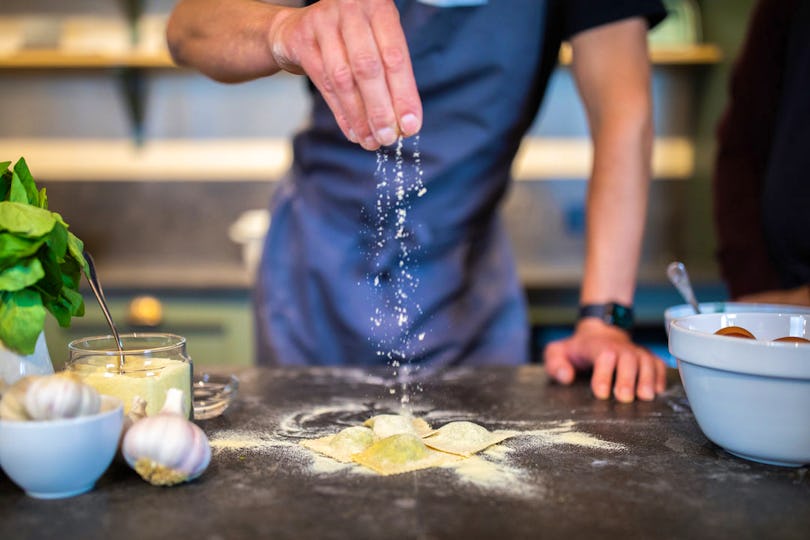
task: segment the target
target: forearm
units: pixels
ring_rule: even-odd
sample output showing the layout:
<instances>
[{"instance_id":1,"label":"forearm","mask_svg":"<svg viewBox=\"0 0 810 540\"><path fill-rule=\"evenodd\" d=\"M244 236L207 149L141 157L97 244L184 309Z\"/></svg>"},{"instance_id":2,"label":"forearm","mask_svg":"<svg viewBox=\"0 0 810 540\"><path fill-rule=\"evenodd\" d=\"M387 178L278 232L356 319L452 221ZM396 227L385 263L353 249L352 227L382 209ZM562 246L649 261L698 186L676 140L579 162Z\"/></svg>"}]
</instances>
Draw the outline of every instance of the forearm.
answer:
<instances>
[{"instance_id":1,"label":"forearm","mask_svg":"<svg viewBox=\"0 0 810 540\"><path fill-rule=\"evenodd\" d=\"M626 122L604 128L594 134L595 149L593 169L587 200L587 215L585 271L581 292L581 303L599 303L614 301L629 305L633 303L647 205L652 137L650 122Z\"/></svg>"},{"instance_id":2,"label":"forearm","mask_svg":"<svg viewBox=\"0 0 810 540\"><path fill-rule=\"evenodd\" d=\"M647 205L653 132L650 87L650 71L646 45L646 24L639 20L630 20L589 31L571 41L574 48L574 71L587 113L594 146L592 172L588 189L585 270L580 297L583 303L600 303L610 301L631 304L633 300Z\"/></svg>"},{"instance_id":3,"label":"forearm","mask_svg":"<svg viewBox=\"0 0 810 540\"><path fill-rule=\"evenodd\" d=\"M172 57L177 64L193 67L213 79L223 82L239 82L273 74L280 70L272 53L270 33L274 27L289 11L288 7L255 0L181 0L172 12L167 29L167 40Z\"/></svg>"}]
</instances>

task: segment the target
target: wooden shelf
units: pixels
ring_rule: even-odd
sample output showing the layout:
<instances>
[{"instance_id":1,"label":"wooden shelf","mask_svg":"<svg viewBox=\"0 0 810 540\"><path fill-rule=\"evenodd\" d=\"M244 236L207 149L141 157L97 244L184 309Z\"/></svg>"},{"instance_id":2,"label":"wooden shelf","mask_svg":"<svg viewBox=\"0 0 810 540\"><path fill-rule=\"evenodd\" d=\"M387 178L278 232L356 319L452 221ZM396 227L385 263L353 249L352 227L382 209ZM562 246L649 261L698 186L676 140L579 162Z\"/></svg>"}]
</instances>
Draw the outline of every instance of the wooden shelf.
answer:
<instances>
[{"instance_id":1,"label":"wooden shelf","mask_svg":"<svg viewBox=\"0 0 810 540\"><path fill-rule=\"evenodd\" d=\"M146 140L139 146L126 139L16 139L0 139L0 155L13 159L23 154L29 163L36 164L35 176L43 181L260 181L279 179L288 171L292 160L292 149L289 140L281 138L227 139L192 140L188 139ZM592 149L589 138L549 138L527 137L523 142L513 165L512 174L517 181L560 180L581 180L589 176L591 168ZM683 180L691 178L694 172L694 145L689 139L678 137L657 137L653 144L653 178L667 180Z\"/></svg>"},{"instance_id":2,"label":"wooden shelf","mask_svg":"<svg viewBox=\"0 0 810 540\"><path fill-rule=\"evenodd\" d=\"M651 62L656 65L705 65L717 63L721 61L723 57L723 53L718 46L711 44L696 44L694 45L664 46L652 45L650 51ZM566 43L560 48L560 63L564 65L570 64L572 57L571 49L570 45Z\"/></svg>"},{"instance_id":3,"label":"wooden shelf","mask_svg":"<svg viewBox=\"0 0 810 540\"><path fill-rule=\"evenodd\" d=\"M57 50L25 50L7 54L0 54L0 69L79 69L124 67L131 68L176 68L166 50L151 52L137 51L103 54L91 53L68 52ZM655 65L697 65L718 63L723 57L722 51L717 46L709 44L682 46L654 46L651 50L651 60ZM571 48L566 44L560 49L560 63L569 64L571 60Z\"/></svg>"},{"instance_id":4,"label":"wooden shelf","mask_svg":"<svg viewBox=\"0 0 810 540\"><path fill-rule=\"evenodd\" d=\"M7 54L0 54L0 68L9 69L60 69L133 68L171 68L175 67L167 51L153 52L132 51L117 53L90 53L68 52L57 50L25 50Z\"/></svg>"}]
</instances>

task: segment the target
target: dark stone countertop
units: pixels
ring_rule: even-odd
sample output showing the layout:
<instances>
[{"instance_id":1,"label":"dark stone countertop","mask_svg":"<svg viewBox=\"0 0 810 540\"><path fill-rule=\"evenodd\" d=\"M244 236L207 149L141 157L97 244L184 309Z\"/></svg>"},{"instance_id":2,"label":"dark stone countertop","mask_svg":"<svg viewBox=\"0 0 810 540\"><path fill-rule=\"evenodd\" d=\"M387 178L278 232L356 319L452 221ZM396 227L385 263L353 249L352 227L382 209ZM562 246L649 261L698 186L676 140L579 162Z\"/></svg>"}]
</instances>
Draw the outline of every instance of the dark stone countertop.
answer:
<instances>
[{"instance_id":1,"label":"dark stone countertop","mask_svg":"<svg viewBox=\"0 0 810 540\"><path fill-rule=\"evenodd\" d=\"M519 368L465 368L434 375L410 389L412 410L437 427L451 420L474 420L491 429L515 429L525 433L503 443L508 450L485 456L496 476L480 476L458 469L433 469L386 477L361 472L357 467L337 467L327 458L317 458L295 443L302 438L319 436L360 422L376 413L398 411L399 387L386 384L386 371L250 368L239 372L241 382L237 401L219 418L200 421L215 449L211 465L199 480L167 489L150 486L120 462L114 462L92 492L72 498L45 502L27 497L5 477L0 474L0 538L108 538L283 539L376 538L397 539L482 538L735 538L807 538L810 527L810 482L806 469L777 468L737 459L708 441L700 432L673 371L671 389L651 403L621 404L593 399L585 382L566 388L549 383L538 365Z\"/></svg>"}]
</instances>

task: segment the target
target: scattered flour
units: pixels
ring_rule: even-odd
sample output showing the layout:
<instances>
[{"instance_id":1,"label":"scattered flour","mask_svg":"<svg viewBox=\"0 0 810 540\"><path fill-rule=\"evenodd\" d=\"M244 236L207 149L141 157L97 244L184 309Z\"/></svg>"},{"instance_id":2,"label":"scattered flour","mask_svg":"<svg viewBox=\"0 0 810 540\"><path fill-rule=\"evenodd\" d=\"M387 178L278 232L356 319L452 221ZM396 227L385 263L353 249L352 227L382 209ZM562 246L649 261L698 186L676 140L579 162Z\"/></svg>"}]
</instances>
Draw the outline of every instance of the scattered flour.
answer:
<instances>
[{"instance_id":1,"label":"scattered flour","mask_svg":"<svg viewBox=\"0 0 810 540\"><path fill-rule=\"evenodd\" d=\"M540 481L519 464L515 456L536 453L538 457L543 457L543 450L561 446L570 446L614 452L624 450L625 446L619 443L604 440L584 431L578 430L578 423L572 420L549 422L548 428L516 431L515 436L476 455L442 468L453 473L459 483L480 489L518 498L540 498L547 491ZM278 430L271 432L252 430L224 430L211 433L210 440L213 453L228 452L258 453L280 451L302 464L305 473L315 475L353 474L376 477L374 472L360 465L342 463L302 447L298 442L303 438L314 438L338 431L342 425L330 425L326 428L312 428L318 418L336 419L345 425L360 425L365 418L372 416L368 403L344 402L328 406L323 406L290 414L281 419ZM447 414L438 411L423 415L435 427L462 416L457 412ZM604 460L594 459L592 466L603 467L609 463ZM498 423L476 420L489 425Z\"/></svg>"},{"instance_id":2,"label":"scattered flour","mask_svg":"<svg viewBox=\"0 0 810 540\"><path fill-rule=\"evenodd\" d=\"M540 446L569 445L581 447L609 450L622 450L626 448L621 444L600 439L588 433L581 431L576 431L577 423L571 420L567 420L559 423L556 427L522 432L522 436L529 436L529 444Z\"/></svg>"},{"instance_id":3,"label":"scattered flour","mask_svg":"<svg viewBox=\"0 0 810 540\"><path fill-rule=\"evenodd\" d=\"M255 450L259 451L271 448L294 446L294 442L275 438L268 434L255 431L227 430L222 430L214 433L208 440L213 451L228 450L236 450L240 451L249 450Z\"/></svg>"}]
</instances>

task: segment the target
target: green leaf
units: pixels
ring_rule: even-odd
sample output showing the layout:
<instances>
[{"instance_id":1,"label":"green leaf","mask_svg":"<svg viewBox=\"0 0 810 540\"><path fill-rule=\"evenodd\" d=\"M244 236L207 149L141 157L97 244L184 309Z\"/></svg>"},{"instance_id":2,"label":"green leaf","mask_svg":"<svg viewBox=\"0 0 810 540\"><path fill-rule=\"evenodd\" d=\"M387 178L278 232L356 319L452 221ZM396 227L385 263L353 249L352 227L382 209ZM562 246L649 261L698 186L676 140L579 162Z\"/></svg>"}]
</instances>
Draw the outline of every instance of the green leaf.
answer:
<instances>
[{"instance_id":1,"label":"green leaf","mask_svg":"<svg viewBox=\"0 0 810 540\"><path fill-rule=\"evenodd\" d=\"M24 185L17 174L13 172L8 199L11 202L24 204L28 204L28 195Z\"/></svg>"},{"instance_id":2,"label":"green leaf","mask_svg":"<svg viewBox=\"0 0 810 540\"><path fill-rule=\"evenodd\" d=\"M18 291L35 284L46 275L42 265L37 258L32 258L6 269L0 272L0 290L5 291Z\"/></svg>"},{"instance_id":3,"label":"green leaf","mask_svg":"<svg viewBox=\"0 0 810 540\"><path fill-rule=\"evenodd\" d=\"M27 198L27 202L32 205L41 208L38 191L32 175L24 158L21 157L14 166L14 172L19 178L25 190Z\"/></svg>"},{"instance_id":4,"label":"green leaf","mask_svg":"<svg viewBox=\"0 0 810 540\"><path fill-rule=\"evenodd\" d=\"M52 230L57 220L58 215L43 209L20 203L8 201L2 201L0 204L0 231L7 231L15 233L31 238L36 238L45 236Z\"/></svg>"},{"instance_id":5,"label":"green leaf","mask_svg":"<svg viewBox=\"0 0 810 540\"><path fill-rule=\"evenodd\" d=\"M82 268L76 260L71 257L67 257L65 261L60 266L62 281L63 286L77 291L81 282Z\"/></svg>"},{"instance_id":6,"label":"green leaf","mask_svg":"<svg viewBox=\"0 0 810 540\"><path fill-rule=\"evenodd\" d=\"M12 162L4 162L0 164L0 170L3 170L0 174L0 200L7 200L10 189L11 183L13 176L12 171L8 169L8 165Z\"/></svg>"},{"instance_id":7,"label":"green leaf","mask_svg":"<svg viewBox=\"0 0 810 540\"><path fill-rule=\"evenodd\" d=\"M48 209L48 199L45 186L39 190L39 204L40 208L44 209Z\"/></svg>"},{"instance_id":8,"label":"green leaf","mask_svg":"<svg viewBox=\"0 0 810 540\"><path fill-rule=\"evenodd\" d=\"M13 264L20 260L33 256L37 251L46 241L48 237L40 238L29 238L21 237L11 233L3 232L0 235L0 268L4 268Z\"/></svg>"},{"instance_id":9,"label":"green leaf","mask_svg":"<svg viewBox=\"0 0 810 540\"><path fill-rule=\"evenodd\" d=\"M56 297L58 298L46 299L44 303L45 308L54 316L60 327L67 327L70 325L71 317L72 316L69 304L61 297Z\"/></svg>"},{"instance_id":10,"label":"green leaf","mask_svg":"<svg viewBox=\"0 0 810 540\"><path fill-rule=\"evenodd\" d=\"M46 312L39 294L31 290L25 289L20 291L10 292L3 292L0 298L0 339L7 348L20 354L33 354L38 336L43 329Z\"/></svg>"},{"instance_id":11,"label":"green leaf","mask_svg":"<svg viewBox=\"0 0 810 540\"><path fill-rule=\"evenodd\" d=\"M67 288L62 288L62 298L66 301L70 308L70 311L73 316L83 316L85 308L84 299L81 293Z\"/></svg>"},{"instance_id":12,"label":"green leaf","mask_svg":"<svg viewBox=\"0 0 810 540\"><path fill-rule=\"evenodd\" d=\"M53 297L57 297L62 289L63 285L61 277L61 269L60 264L56 259L54 253L46 249L41 249L38 254L38 259L44 271L41 280L37 283L38 287Z\"/></svg>"},{"instance_id":13,"label":"green leaf","mask_svg":"<svg viewBox=\"0 0 810 540\"><path fill-rule=\"evenodd\" d=\"M69 253L79 266L84 273L89 272L89 266L84 256L84 245L82 241L68 230L68 251Z\"/></svg>"},{"instance_id":14,"label":"green leaf","mask_svg":"<svg viewBox=\"0 0 810 540\"><path fill-rule=\"evenodd\" d=\"M47 237L46 242L50 252L53 254L57 263L63 263L67 254L68 232L67 228L62 223L57 222Z\"/></svg>"}]
</instances>

